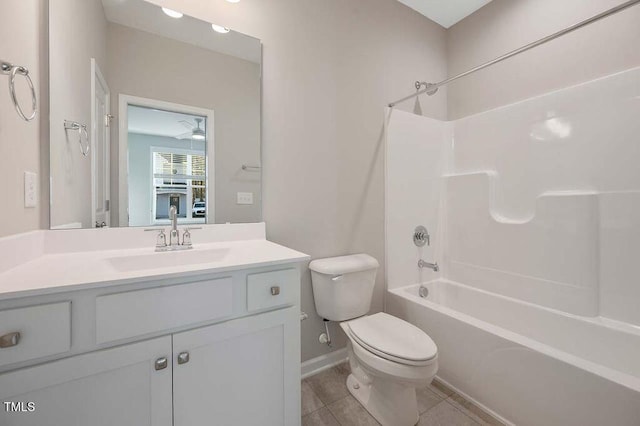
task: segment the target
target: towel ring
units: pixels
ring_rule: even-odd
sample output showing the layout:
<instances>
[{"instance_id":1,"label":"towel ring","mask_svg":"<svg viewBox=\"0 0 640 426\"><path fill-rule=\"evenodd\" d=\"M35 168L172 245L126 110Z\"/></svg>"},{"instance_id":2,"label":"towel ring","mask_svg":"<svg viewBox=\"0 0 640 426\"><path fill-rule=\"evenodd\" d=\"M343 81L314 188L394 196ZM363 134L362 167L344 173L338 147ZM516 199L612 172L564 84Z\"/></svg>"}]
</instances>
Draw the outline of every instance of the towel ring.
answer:
<instances>
[{"instance_id":1,"label":"towel ring","mask_svg":"<svg viewBox=\"0 0 640 426\"><path fill-rule=\"evenodd\" d=\"M29 70L22 66L17 66L7 62L0 62L0 71L5 74L9 74L9 90L11 99L19 116L24 120L28 122L33 120L36 116L37 112L37 96L33 82L29 74ZM15 89L15 79L17 74L22 75L27 81L31 92L32 102L32 112L28 117L24 112L18 100Z\"/></svg>"},{"instance_id":2,"label":"towel ring","mask_svg":"<svg viewBox=\"0 0 640 426\"><path fill-rule=\"evenodd\" d=\"M64 125L65 130L73 130L78 132L79 139L80 149L81 154L86 157L89 154L90 150L89 136L88 135L87 126L83 124L77 122L65 120ZM83 140L83 135L84 133L84 138L86 142L86 148L84 147Z\"/></svg>"}]
</instances>

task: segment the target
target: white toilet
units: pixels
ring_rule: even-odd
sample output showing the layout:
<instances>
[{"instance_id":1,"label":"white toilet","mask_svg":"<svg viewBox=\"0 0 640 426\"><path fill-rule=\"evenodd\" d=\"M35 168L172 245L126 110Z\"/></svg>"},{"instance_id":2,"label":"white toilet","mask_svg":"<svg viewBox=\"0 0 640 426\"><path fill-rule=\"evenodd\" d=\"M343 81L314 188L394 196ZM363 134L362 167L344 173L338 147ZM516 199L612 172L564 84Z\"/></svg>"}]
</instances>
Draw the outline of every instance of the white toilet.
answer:
<instances>
[{"instance_id":1,"label":"white toilet","mask_svg":"<svg viewBox=\"0 0 640 426\"><path fill-rule=\"evenodd\" d=\"M310 264L314 297L317 312L323 318L332 321L338 321L349 338L348 349L351 372L347 380L347 386L351 394L384 426L413 426L419 421L415 389L431 382L438 369L436 345L431 338L418 327L385 313L366 315L370 308L378 265L377 259L365 254L313 260Z\"/></svg>"}]
</instances>

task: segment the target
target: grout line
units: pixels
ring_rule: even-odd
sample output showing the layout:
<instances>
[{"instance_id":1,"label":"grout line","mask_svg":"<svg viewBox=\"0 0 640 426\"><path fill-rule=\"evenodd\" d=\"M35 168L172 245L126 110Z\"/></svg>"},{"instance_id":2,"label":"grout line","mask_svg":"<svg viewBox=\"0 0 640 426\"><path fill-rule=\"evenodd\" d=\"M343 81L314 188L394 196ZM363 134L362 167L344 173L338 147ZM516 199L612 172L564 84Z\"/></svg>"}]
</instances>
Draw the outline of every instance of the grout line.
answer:
<instances>
[{"instance_id":1,"label":"grout line","mask_svg":"<svg viewBox=\"0 0 640 426\"><path fill-rule=\"evenodd\" d=\"M300 417L303 417L301 418L307 417L319 411L324 408L328 408L326 406L322 406Z\"/></svg>"},{"instance_id":2,"label":"grout line","mask_svg":"<svg viewBox=\"0 0 640 426\"><path fill-rule=\"evenodd\" d=\"M334 415L328 408L327 410L332 418L333 418L338 425L343 426L342 424Z\"/></svg>"},{"instance_id":3,"label":"grout line","mask_svg":"<svg viewBox=\"0 0 640 426\"><path fill-rule=\"evenodd\" d=\"M309 413L308 413L301 417L301 419L303 419L310 416L315 413L323 409L326 409L329 414L335 421L338 425L343 426L328 408L329 407L325 405L325 406L319 408Z\"/></svg>"},{"instance_id":4,"label":"grout line","mask_svg":"<svg viewBox=\"0 0 640 426\"><path fill-rule=\"evenodd\" d=\"M375 421L377 425L381 426L381 425L362 405L358 400L349 393L348 395L335 401L329 405L333 405L341 401L351 398L367 413L367 415L371 417L371 419ZM339 425L344 426L335 416L327 404L327 408L334 418Z\"/></svg>"},{"instance_id":5,"label":"grout line","mask_svg":"<svg viewBox=\"0 0 640 426\"><path fill-rule=\"evenodd\" d=\"M315 391L309 383L307 381L307 385L309 389L315 398L319 401L320 401L322 405L316 409L308 413L301 417L306 417L306 416L314 413L327 406L323 400L317 395ZM301 383L305 383L306 379L301 381Z\"/></svg>"},{"instance_id":6,"label":"grout line","mask_svg":"<svg viewBox=\"0 0 640 426\"><path fill-rule=\"evenodd\" d=\"M439 400L436 404L422 412L418 411L418 417L420 417L430 411L438 405L448 397L445 396L444 398L442 397L437 393L428 387L427 388L423 389L429 392Z\"/></svg>"},{"instance_id":7,"label":"grout line","mask_svg":"<svg viewBox=\"0 0 640 426\"><path fill-rule=\"evenodd\" d=\"M457 407L449 402L449 397L445 398L440 400L442 401L432 407L419 415L419 417L421 417L426 414L433 410L437 407L443 403L445 403L454 408L455 410L464 415L468 418L474 423L480 426L482 425L473 418Z\"/></svg>"},{"instance_id":8,"label":"grout line","mask_svg":"<svg viewBox=\"0 0 640 426\"><path fill-rule=\"evenodd\" d=\"M340 426L344 426L342 424L337 417L336 417L331 409L330 407L329 409L329 405L327 405L327 409L330 413L331 415L336 421ZM344 399L348 398L346 396L344 397L339 399L330 404L331 405L343 400Z\"/></svg>"},{"instance_id":9,"label":"grout line","mask_svg":"<svg viewBox=\"0 0 640 426\"><path fill-rule=\"evenodd\" d=\"M467 411L471 412L465 408L463 412L463 410L457 406L450 402L450 397L449 397L443 401L447 403L459 412L464 415L470 419L475 423L479 425L482 425L476 419L472 417L464 411L466 411Z\"/></svg>"}]
</instances>

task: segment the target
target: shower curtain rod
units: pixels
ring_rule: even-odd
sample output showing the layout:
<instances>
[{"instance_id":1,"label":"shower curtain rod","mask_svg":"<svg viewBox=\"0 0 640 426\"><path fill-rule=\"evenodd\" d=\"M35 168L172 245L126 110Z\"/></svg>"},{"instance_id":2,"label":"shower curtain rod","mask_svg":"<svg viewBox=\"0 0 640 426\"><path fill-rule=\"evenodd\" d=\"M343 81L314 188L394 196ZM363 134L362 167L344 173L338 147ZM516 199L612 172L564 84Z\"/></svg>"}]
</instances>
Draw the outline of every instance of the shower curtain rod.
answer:
<instances>
[{"instance_id":1,"label":"shower curtain rod","mask_svg":"<svg viewBox=\"0 0 640 426\"><path fill-rule=\"evenodd\" d=\"M422 94L426 93L430 96L436 93L438 88L466 76L536 47L569 33L614 14L640 3L640 0L630 0L619 5L578 23L531 43L512 51L490 61L461 73L457 75L446 79L438 83L426 83L416 82L416 87L418 88L424 85L426 88L389 104L391 108L400 103L416 97Z\"/></svg>"}]
</instances>

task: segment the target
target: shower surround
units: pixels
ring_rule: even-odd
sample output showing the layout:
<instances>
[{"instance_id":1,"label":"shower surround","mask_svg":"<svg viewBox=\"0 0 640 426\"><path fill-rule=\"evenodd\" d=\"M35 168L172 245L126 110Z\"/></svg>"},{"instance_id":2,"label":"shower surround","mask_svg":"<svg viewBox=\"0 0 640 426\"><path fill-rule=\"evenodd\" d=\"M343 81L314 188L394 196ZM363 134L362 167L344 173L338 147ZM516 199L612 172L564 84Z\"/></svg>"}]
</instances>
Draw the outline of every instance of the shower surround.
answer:
<instances>
[{"instance_id":1,"label":"shower surround","mask_svg":"<svg viewBox=\"0 0 640 426\"><path fill-rule=\"evenodd\" d=\"M608 423L637 426L640 413L640 283L635 266L640 245L640 67L447 123L390 109L387 116L386 191L387 310L423 328L439 345L441 356L440 377L507 420L520 425L554 424L577 425ZM431 247L415 248L411 236L416 225L426 225L432 236ZM439 261L442 271L419 270L417 260ZM431 289L430 297L423 299L416 293L419 282Z\"/></svg>"}]
</instances>

